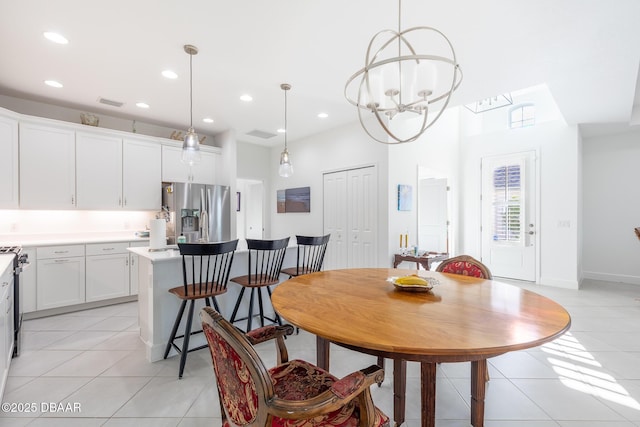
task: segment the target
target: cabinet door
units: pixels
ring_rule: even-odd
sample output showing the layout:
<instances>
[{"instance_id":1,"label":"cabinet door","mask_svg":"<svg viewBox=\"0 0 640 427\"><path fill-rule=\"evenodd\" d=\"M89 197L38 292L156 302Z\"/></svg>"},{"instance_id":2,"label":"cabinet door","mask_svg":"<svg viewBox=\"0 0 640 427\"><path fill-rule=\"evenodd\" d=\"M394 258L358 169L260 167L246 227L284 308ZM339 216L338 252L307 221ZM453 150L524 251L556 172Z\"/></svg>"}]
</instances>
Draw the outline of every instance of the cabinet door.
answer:
<instances>
[{"instance_id":1,"label":"cabinet door","mask_svg":"<svg viewBox=\"0 0 640 427\"><path fill-rule=\"evenodd\" d=\"M7 309L6 304L6 296L9 288L5 287L0 287L0 401L2 397L6 384L6 380L8 376L8 360L6 356L9 351L7 344L8 343L7 332L8 317L6 313Z\"/></svg>"},{"instance_id":2,"label":"cabinet door","mask_svg":"<svg viewBox=\"0 0 640 427\"><path fill-rule=\"evenodd\" d=\"M37 263L37 309L40 310L77 304L85 302L85 257L71 257L67 258L38 259Z\"/></svg>"},{"instance_id":3,"label":"cabinet door","mask_svg":"<svg viewBox=\"0 0 640 427\"><path fill-rule=\"evenodd\" d=\"M86 301L89 302L125 296L129 295L129 254L114 254L110 255L86 256Z\"/></svg>"},{"instance_id":4,"label":"cabinet door","mask_svg":"<svg viewBox=\"0 0 640 427\"><path fill-rule=\"evenodd\" d=\"M76 173L77 207L81 209L120 209L123 203L122 194L122 142L120 138L112 136L77 132L76 137Z\"/></svg>"},{"instance_id":5,"label":"cabinet door","mask_svg":"<svg viewBox=\"0 0 640 427\"><path fill-rule=\"evenodd\" d=\"M19 162L18 153L18 121L10 118L0 117L0 208L18 208L19 204L18 191L18 166Z\"/></svg>"},{"instance_id":6,"label":"cabinet door","mask_svg":"<svg viewBox=\"0 0 640 427\"><path fill-rule=\"evenodd\" d=\"M217 154L214 153L201 151L201 161L197 164L191 167L181 162L181 148L167 145L162 145L162 180L165 182L190 182L204 184L215 184L215 166Z\"/></svg>"},{"instance_id":7,"label":"cabinet door","mask_svg":"<svg viewBox=\"0 0 640 427\"><path fill-rule=\"evenodd\" d=\"M159 210L161 206L161 184L162 180L161 147L159 143L125 138L123 142L123 204L125 209L136 210Z\"/></svg>"},{"instance_id":8,"label":"cabinet door","mask_svg":"<svg viewBox=\"0 0 640 427\"><path fill-rule=\"evenodd\" d=\"M139 256L130 252L129 276L130 278L130 295L137 295L139 291L139 281L138 274L139 270L138 266L139 262ZM130 242L130 247L141 247L148 246L149 242L147 241L134 241Z\"/></svg>"},{"instance_id":9,"label":"cabinet door","mask_svg":"<svg viewBox=\"0 0 640 427\"><path fill-rule=\"evenodd\" d=\"M75 135L73 131L64 129L29 123L20 123L20 139L19 144L20 156L20 208L48 209L70 209L75 207Z\"/></svg>"}]
</instances>

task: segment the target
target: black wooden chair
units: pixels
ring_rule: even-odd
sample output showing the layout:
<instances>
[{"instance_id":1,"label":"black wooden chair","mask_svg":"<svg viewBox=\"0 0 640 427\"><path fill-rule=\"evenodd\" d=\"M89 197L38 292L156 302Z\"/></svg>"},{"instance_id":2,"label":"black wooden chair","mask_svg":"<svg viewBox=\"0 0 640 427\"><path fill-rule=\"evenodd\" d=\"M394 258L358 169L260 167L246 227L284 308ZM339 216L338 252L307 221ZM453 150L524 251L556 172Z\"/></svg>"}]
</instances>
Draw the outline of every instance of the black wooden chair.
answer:
<instances>
[{"instance_id":1,"label":"black wooden chair","mask_svg":"<svg viewBox=\"0 0 640 427\"><path fill-rule=\"evenodd\" d=\"M309 236L296 236L297 242L297 262L296 267L285 268L281 270L282 273L293 277L320 271L322 267L325 254L330 236L330 234L326 234L328 235L315 237Z\"/></svg>"},{"instance_id":2,"label":"black wooden chair","mask_svg":"<svg viewBox=\"0 0 640 427\"><path fill-rule=\"evenodd\" d=\"M286 238L277 240L267 240L247 239L248 253L248 274L232 278L230 280L242 286L230 319L231 323L247 320L247 332L252 329L253 307L256 292L257 294L259 309L259 318L261 326L264 326L265 319L273 323L282 324L280 317L274 310L274 318L266 317L264 313L262 289L266 288L270 302L271 294L270 286L279 283L280 273L289 240L289 237ZM247 287L251 290L250 295L248 313L246 317L236 318L237 313Z\"/></svg>"},{"instance_id":3,"label":"black wooden chair","mask_svg":"<svg viewBox=\"0 0 640 427\"><path fill-rule=\"evenodd\" d=\"M179 243L178 247L182 256L183 285L168 290L182 301L165 350L164 359L168 357L171 348L175 348L180 355L179 378L182 378L188 352L194 351L207 347L206 344L195 348L189 349L190 336L202 332L202 330L191 331L192 322L194 314L194 305L196 300L204 300L205 306L213 306L219 311L216 296L226 292L230 269L238 241L237 239L232 241L219 243ZM190 302L183 335L176 335L183 317L187 302ZM175 341L182 338L182 346L178 346Z\"/></svg>"}]
</instances>

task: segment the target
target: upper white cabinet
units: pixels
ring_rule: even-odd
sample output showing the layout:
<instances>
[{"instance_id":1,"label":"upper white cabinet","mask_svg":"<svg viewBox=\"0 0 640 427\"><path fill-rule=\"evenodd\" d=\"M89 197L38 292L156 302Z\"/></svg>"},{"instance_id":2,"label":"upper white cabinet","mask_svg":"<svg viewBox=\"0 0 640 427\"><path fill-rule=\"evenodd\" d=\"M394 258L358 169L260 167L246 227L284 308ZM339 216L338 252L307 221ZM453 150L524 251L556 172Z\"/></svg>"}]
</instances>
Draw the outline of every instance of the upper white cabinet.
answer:
<instances>
[{"instance_id":1,"label":"upper white cabinet","mask_svg":"<svg viewBox=\"0 0 640 427\"><path fill-rule=\"evenodd\" d=\"M181 147L166 145L162 145L162 181L169 182L191 182L203 184L215 184L215 176L216 154L214 153L205 151L201 149L201 161L192 167L190 167L182 162L181 157L182 152Z\"/></svg>"},{"instance_id":2,"label":"upper white cabinet","mask_svg":"<svg viewBox=\"0 0 640 427\"><path fill-rule=\"evenodd\" d=\"M76 173L77 205L78 209L117 209L123 207L122 182L122 162L122 139L118 137L91 133L76 132Z\"/></svg>"},{"instance_id":3,"label":"upper white cabinet","mask_svg":"<svg viewBox=\"0 0 640 427\"><path fill-rule=\"evenodd\" d=\"M18 121L12 118L0 116L0 208L17 208L19 203L18 192L18 182L19 177L18 173L19 169L18 164Z\"/></svg>"},{"instance_id":4,"label":"upper white cabinet","mask_svg":"<svg viewBox=\"0 0 640 427\"><path fill-rule=\"evenodd\" d=\"M75 132L66 128L24 122L20 122L20 153L20 207L38 209L68 209L75 208L76 201L75 192Z\"/></svg>"},{"instance_id":5,"label":"upper white cabinet","mask_svg":"<svg viewBox=\"0 0 640 427\"><path fill-rule=\"evenodd\" d=\"M159 210L162 202L161 197L161 146L158 142L131 138L123 138L123 198L124 208L134 210Z\"/></svg>"}]
</instances>

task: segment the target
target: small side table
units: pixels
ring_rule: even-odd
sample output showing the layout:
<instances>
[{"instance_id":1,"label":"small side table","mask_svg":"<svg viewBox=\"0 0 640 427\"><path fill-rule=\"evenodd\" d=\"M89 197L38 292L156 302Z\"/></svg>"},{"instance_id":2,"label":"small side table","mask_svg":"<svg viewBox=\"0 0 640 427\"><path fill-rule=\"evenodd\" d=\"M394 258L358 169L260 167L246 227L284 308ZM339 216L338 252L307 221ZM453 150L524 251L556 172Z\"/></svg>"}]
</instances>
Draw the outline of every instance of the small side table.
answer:
<instances>
[{"instance_id":1,"label":"small side table","mask_svg":"<svg viewBox=\"0 0 640 427\"><path fill-rule=\"evenodd\" d=\"M433 262L437 262L445 260L449 258L448 253L441 253L429 252L421 256L417 256L406 254L394 254L393 268L397 268L398 265L402 262L416 262L416 268L419 269L420 264L426 270L430 270L430 267Z\"/></svg>"}]
</instances>

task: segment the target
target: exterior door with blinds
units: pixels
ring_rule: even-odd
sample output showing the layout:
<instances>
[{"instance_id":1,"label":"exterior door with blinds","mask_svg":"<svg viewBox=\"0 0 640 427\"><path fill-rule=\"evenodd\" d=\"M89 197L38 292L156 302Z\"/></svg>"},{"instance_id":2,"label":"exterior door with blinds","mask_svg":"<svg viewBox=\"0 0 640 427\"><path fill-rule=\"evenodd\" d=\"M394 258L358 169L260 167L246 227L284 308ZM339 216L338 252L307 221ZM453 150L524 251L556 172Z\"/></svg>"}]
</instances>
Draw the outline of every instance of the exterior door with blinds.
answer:
<instances>
[{"instance_id":1,"label":"exterior door with blinds","mask_svg":"<svg viewBox=\"0 0 640 427\"><path fill-rule=\"evenodd\" d=\"M535 152L524 152L506 156L486 157L482 159L482 262L488 266L494 276L530 281L536 281L537 250L536 245L536 210L535 206L536 196Z\"/></svg>"}]
</instances>

